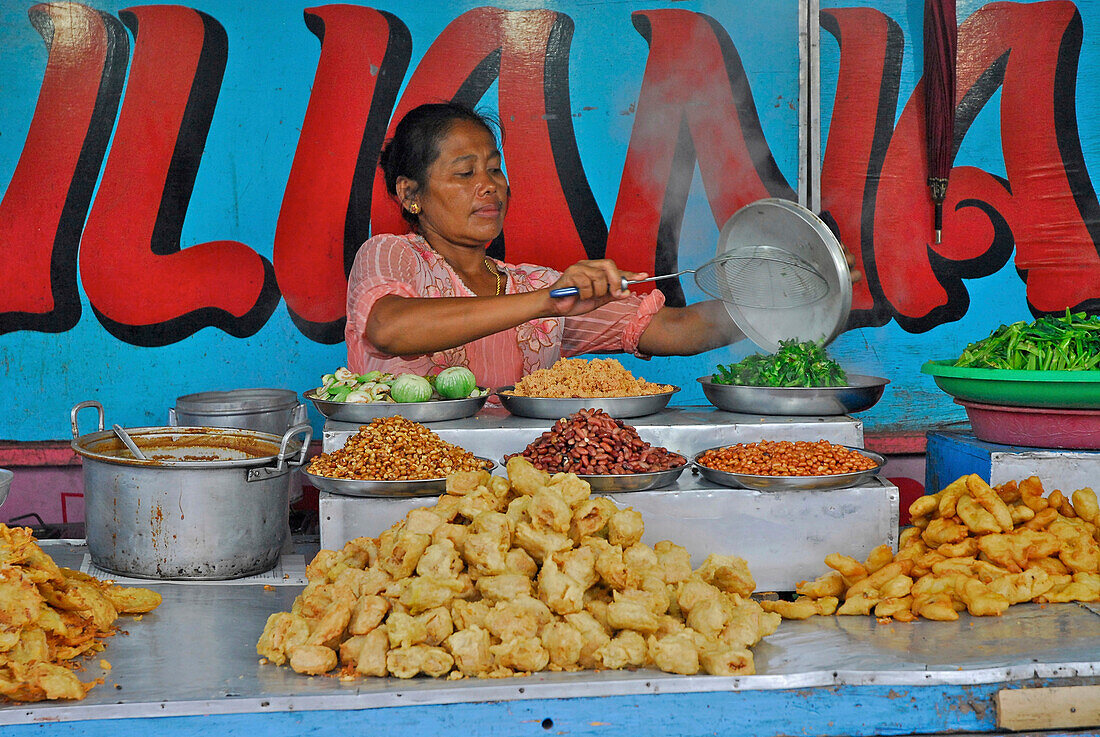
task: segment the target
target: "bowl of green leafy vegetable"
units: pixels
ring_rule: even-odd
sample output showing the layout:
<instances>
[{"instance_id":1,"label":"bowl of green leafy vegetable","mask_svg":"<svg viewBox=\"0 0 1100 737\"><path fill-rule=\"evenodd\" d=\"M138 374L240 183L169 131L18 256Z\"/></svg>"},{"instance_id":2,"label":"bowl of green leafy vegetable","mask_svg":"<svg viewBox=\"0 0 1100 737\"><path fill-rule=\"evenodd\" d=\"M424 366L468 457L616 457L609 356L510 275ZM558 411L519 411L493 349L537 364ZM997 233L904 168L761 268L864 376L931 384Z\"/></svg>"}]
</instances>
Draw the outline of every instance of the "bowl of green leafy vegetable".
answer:
<instances>
[{"instance_id":1,"label":"bowl of green leafy vegetable","mask_svg":"<svg viewBox=\"0 0 1100 737\"><path fill-rule=\"evenodd\" d=\"M751 414L813 416L847 414L868 409L879 401L889 381L885 378L846 373L836 361L829 358L821 345L813 341L803 341L781 341L780 349L773 354L753 354L738 362L727 366L719 365L713 375L698 379L705 395L712 404L727 411Z\"/></svg>"},{"instance_id":2,"label":"bowl of green leafy vegetable","mask_svg":"<svg viewBox=\"0 0 1100 737\"><path fill-rule=\"evenodd\" d=\"M986 338L970 344L953 363L956 367L1036 371L1100 371L1100 315L1089 316L1085 313L1072 313L1067 309L1065 315L1040 317L1031 323L1021 321L998 327Z\"/></svg>"},{"instance_id":3,"label":"bowl of green leafy vegetable","mask_svg":"<svg viewBox=\"0 0 1100 737\"><path fill-rule=\"evenodd\" d=\"M928 361L921 368L922 373L931 375L939 388L956 399L984 404L1044 408L1100 409L1100 316L1089 317L1084 313L1072 313L1067 310L1065 316L1042 316L1032 323L1020 322L1000 326L986 338L968 345L958 359Z\"/></svg>"}]
</instances>

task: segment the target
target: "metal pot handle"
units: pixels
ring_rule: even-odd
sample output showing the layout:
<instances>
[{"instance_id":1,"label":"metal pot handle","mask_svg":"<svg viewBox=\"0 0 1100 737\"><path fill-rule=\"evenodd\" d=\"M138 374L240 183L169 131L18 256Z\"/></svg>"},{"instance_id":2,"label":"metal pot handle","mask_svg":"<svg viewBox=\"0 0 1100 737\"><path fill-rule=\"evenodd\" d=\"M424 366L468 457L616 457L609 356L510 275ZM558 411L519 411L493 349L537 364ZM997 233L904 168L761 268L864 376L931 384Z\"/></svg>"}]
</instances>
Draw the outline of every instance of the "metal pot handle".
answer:
<instances>
[{"instance_id":1,"label":"metal pot handle","mask_svg":"<svg viewBox=\"0 0 1100 737\"><path fill-rule=\"evenodd\" d=\"M287 464L301 466L304 461L309 449L309 444L312 438L312 426L308 423L302 423L289 428L284 434L281 441L279 454L276 459L276 465L248 469L246 476L247 482L258 481L279 476L288 473ZM287 460L287 447L291 438L299 434L304 434L301 448L298 452L297 459Z\"/></svg>"},{"instance_id":2,"label":"metal pot handle","mask_svg":"<svg viewBox=\"0 0 1100 737\"><path fill-rule=\"evenodd\" d=\"M70 416L71 420L71 428L74 440L79 438L80 434L79 432L77 416L79 411L85 408L92 407L96 408L98 413L98 430L103 431L105 427L104 416L104 409L101 403L95 400L87 400L79 403L72 408Z\"/></svg>"},{"instance_id":3,"label":"metal pot handle","mask_svg":"<svg viewBox=\"0 0 1100 737\"><path fill-rule=\"evenodd\" d=\"M302 465L304 462L309 449L309 444L312 438L312 428L310 424L305 422L295 425L288 429L284 434L281 441L278 459L278 464L280 467L287 462L287 456L286 452L290 439L299 434L303 435L302 443L296 460L288 461L292 465Z\"/></svg>"}]
</instances>

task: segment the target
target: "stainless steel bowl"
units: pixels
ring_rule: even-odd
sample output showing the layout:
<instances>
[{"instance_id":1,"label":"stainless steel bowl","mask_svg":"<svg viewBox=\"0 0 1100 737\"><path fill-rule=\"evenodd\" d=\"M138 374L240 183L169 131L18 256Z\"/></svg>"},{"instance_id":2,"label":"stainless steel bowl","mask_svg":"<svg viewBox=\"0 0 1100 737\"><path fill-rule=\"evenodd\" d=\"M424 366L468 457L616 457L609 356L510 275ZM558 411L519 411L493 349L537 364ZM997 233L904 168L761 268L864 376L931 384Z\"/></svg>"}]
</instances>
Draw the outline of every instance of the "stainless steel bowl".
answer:
<instances>
[{"instance_id":1,"label":"stainless steel bowl","mask_svg":"<svg viewBox=\"0 0 1100 737\"><path fill-rule=\"evenodd\" d=\"M441 399L422 402L403 403L389 402L355 403L323 400L316 398L311 390L302 395L313 403L320 413L331 420L352 423L369 423L372 419L396 416L401 416L413 421L422 422L444 421L468 417L477 413L486 403L488 396L469 397L461 399Z\"/></svg>"},{"instance_id":2,"label":"stainless steel bowl","mask_svg":"<svg viewBox=\"0 0 1100 737\"><path fill-rule=\"evenodd\" d=\"M339 495L361 497L420 497L439 496L446 491L446 477L414 480L368 480L333 478L302 471L306 480L317 489ZM492 471L497 465L490 459L477 457L485 463L485 470Z\"/></svg>"},{"instance_id":3,"label":"stainless steel bowl","mask_svg":"<svg viewBox=\"0 0 1100 737\"><path fill-rule=\"evenodd\" d=\"M849 385L841 387L768 387L716 384L708 377L697 378L707 399L718 408L728 411L749 414L800 416L819 416L848 414L865 410L875 405L881 397L889 380L884 378L854 374L848 374Z\"/></svg>"},{"instance_id":4,"label":"stainless steel bowl","mask_svg":"<svg viewBox=\"0 0 1100 737\"><path fill-rule=\"evenodd\" d=\"M0 469L0 505L2 505L8 496L13 479L14 473L7 469Z\"/></svg>"},{"instance_id":5,"label":"stainless steel bowl","mask_svg":"<svg viewBox=\"0 0 1100 737\"><path fill-rule=\"evenodd\" d=\"M883 456L865 449L849 446L840 446L864 455L876 463L875 468L850 473L821 476L778 476L746 474L723 471L708 467L699 462L699 458L709 450L717 450L725 446L718 447L701 451L694 456L693 463L705 479L729 487L773 491L820 490L847 488L857 485L875 476L885 464L886 460Z\"/></svg>"},{"instance_id":6,"label":"stainless steel bowl","mask_svg":"<svg viewBox=\"0 0 1100 737\"><path fill-rule=\"evenodd\" d=\"M625 397L563 398L534 397L510 395L505 393L512 390L514 386L505 386L498 389L498 395L503 406L514 415L533 418L558 420L582 409L598 408L615 418L630 418L653 414L665 408L675 393L681 390L675 386L671 391L659 394Z\"/></svg>"},{"instance_id":7,"label":"stainless steel bowl","mask_svg":"<svg viewBox=\"0 0 1100 737\"><path fill-rule=\"evenodd\" d=\"M643 491L662 488L675 482L684 470L690 466L687 462L680 466L660 471L630 474L578 475L579 478L589 483L592 491L605 493Z\"/></svg>"},{"instance_id":8,"label":"stainless steel bowl","mask_svg":"<svg viewBox=\"0 0 1100 737\"><path fill-rule=\"evenodd\" d=\"M677 480L683 471L692 465L685 460L684 464L676 467L659 471L623 474L576 474L578 478L588 482L592 491L606 493L641 491L662 488L671 484ZM507 466L507 456L503 461L502 465Z\"/></svg>"}]
</instances>

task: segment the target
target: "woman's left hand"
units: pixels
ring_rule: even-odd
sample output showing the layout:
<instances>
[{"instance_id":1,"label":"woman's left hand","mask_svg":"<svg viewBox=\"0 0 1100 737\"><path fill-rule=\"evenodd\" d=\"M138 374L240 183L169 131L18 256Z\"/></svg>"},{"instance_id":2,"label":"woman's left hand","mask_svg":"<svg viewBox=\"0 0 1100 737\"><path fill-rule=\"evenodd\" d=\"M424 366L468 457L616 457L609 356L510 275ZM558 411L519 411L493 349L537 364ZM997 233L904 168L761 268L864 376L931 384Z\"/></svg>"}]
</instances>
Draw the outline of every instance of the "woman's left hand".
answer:
<instances>
[{"instance_id":1,"label":"woman's left hand","mask_svg":"<svg viewBox=\"0 0 1100 737\"><path fill-rule=\"evenodd\" d=\"M566 316L584 314L611 301L629 296L630 292L622 286L623 279L632 280L645 278L647 274L636 272L622 271L609 259L580 261L565 269L560 278L546 290L548 314L555 316ZM573 286L579 293L575 296L553 298L549 297L549 290Z\"/></svg>"}]
</instances>

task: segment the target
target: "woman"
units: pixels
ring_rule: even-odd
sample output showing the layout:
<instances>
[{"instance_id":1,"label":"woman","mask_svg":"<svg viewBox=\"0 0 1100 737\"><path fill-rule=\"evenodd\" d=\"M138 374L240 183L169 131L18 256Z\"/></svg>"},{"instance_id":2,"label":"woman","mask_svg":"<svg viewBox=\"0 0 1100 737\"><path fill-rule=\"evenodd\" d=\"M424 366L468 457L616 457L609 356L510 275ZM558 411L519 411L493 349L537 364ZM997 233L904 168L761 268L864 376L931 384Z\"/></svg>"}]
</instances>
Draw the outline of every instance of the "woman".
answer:
<instances>
[{"instance_id":1,"label":"woman","mask_svg":"<svg viewBox=\"0 0 1100 737\"><path fill-rule=\"evenodd\" d=\"M494 387L512 384L529 372L552 365L559 357L587 353L626 352L642 356L696 354L743 338L718 300L680 308L666 307L660 290L640 296L621 289L621 279L646 278L646 274L620 270L611 260L583 260L561 272L531 264L512 265L487 257L485 248L502 230L510 195L494 130L480 114L454 103L420 105L402 118L379 160L389 193L397 199L414 232L407 235L375 235L358 252L349 278L346 335L349 368L358 372L373 370L427 374L451 365L469 366L482 385ZM550 289L575 286L579 296L551 299Z\"/></svg>"}]
</instances>

